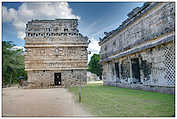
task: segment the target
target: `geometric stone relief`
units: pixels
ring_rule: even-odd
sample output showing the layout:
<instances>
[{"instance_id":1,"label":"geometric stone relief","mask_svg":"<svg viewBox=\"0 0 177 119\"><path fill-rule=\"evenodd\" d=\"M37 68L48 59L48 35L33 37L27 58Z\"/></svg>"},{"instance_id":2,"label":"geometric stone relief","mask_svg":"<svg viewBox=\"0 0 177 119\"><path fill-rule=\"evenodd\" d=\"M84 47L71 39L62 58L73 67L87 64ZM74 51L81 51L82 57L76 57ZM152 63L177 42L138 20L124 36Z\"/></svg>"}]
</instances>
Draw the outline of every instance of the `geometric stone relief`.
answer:
<instances>
[{"instance_id":1,"label":"geometric stone relief","mask_svg":"<svg viewBox=\"0 0 177 119\"><path fill-rule=\"evenodd\" d=\"M175 48L174 44L169 44L167 45L169 46L165 47L164 52L164 56L165 58L164 63L166 67L166 78L168 81L168 85L170 86L174 86L175 84L175 49L173 48Z\"/></svg>"},{"instance_id":2,"label":"geometric stone relief","mask_svg":"<svg viewBox=\"0 0 177 119\"><path fill-rule=\"evenodd\" d=\"M57 47L55 48L27 48L26 55L26 59L36 59L36 60L40 58L40 59L43 58L47 58L51 59L52 58L53 60L57 59L55 60L70 59L79 59L77 60L82 59L87 60L87 50L86 48L82 49L84 48L80 49L82 48L74 48L70 47L72 48L68 47L68 48ZM33 54L32 52L33 50Z\"/></svg>"},{"instance_id":3,"label":"geometric stone relief","mask_svg":"<svg viewBox=\"0 0 177 119\"><path fill-rule=\"evenodd\" d=\"M51 63L53 62L48 63L42 62L44 63L40 63L32 62L34 63L30 62L32 63L26 63L26 69L30 69L30 68L34 69L38 68L37 69L43 68L41 69L46 68L50 68L48 69L55 68L79 68L86 67L87 66L87 62L59 62L61 63L57 62L55 62Z\"/></svg>"}]
</instances>

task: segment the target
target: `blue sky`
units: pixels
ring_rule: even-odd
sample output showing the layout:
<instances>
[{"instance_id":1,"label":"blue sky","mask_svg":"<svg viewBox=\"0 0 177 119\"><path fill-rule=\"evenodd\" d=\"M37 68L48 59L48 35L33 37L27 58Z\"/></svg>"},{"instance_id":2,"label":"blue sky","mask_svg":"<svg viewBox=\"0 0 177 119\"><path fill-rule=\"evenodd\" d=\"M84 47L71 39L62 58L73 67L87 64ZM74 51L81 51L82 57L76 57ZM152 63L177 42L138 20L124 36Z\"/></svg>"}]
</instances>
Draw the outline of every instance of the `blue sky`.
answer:
<instances>
[{"instance_id":1,"label":"blue sky","mask_svg":"<svg viewBox=\"0 0 177 119\"><path fill-rule=\"evenodd\" d=\"M43 5L43 3L42 2L38 3L34 3L12 2L3 2L2 5L3 17L2 22L3 20L2 27L2 40L9 41L13 41L16 45L20 46L24 46L25 41L23 40L24 34L24 30L26 22L33 19L55 19L56 17L60 18L80 18L79 23L79 30L84 36L88 36L91 41L91 43L89 46L88 50L92 51L92 55L94 53L98 53L99 51L98 41L100 36L101 38L104 36L104 32L108 32L112 30L117 28L127 17L127 14L134 8L139 6L140 8L143 4L143 2L88 2L65 2L61 4L59 3L60 4L53 3L48 5L48 4Z\"/></svg>"}]
</instances>

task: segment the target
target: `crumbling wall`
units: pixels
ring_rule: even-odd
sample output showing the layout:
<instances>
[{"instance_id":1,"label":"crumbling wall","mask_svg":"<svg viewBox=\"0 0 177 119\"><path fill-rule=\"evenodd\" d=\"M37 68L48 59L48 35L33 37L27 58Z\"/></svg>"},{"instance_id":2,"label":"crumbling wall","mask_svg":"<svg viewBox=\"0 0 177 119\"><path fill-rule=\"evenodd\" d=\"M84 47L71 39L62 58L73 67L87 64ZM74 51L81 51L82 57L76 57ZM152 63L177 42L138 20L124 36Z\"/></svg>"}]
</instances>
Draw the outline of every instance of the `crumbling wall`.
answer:
<instances>
[{"instance_id":1,"label":"crumbling wall","mask_svg":"<svg viewBox=\"0 0 177 119\"><path fill-rule=\"evenodd\" d=\"M117 75L115 73L114 76L108 77L113 73L108 71L106 72L105 70L106 76L106 82L104 78L104 85L111 85L115 86L120 83L123 86L134 88L135 88L134 84L138 85L139 88L138 89L152 90L148 86L152 86L157 88L152 89L158 91L160 91L157 87L170 87L173 88L175 85L175 49L174 42L170 42L170 43L163 44L150 49L145 50L138 53L135 53L123 58L117 59L121 64L119 65L121 65L119 75L120 73L120 82L115 83L117 82L112 81L113 79L113 77ZM136 58L140 59L139 60L139 62L140 70L139 68L140 76L140 82L136 83L137 82L133 83L134 81L133 73L132 75L131 72L132 65L130 60ZM171 93L174 92L174 89L168 89L165 88L163 92L167 92ZM104 69L106 67L103 67L103 71ZM142 85L141 88L139 86Z\"/></svg>"},{"instance_id":2,"label":"crumbling wall","mask_svg":"<svg viewBox=\"0 0 177 119\"><path fill-rule=\"evenodd\" d=\"M174 85L175 69L175 56L174 43L172 42L169 43L157 46L153 48L145 50L139 53L132 54L123 59L120 58L119 60L121 63L120 72L120 76L123 81L128 82L128 79L131 78L130 68L131 70L132 66L132 64L130 60L137 58L139 59L140 73L140 78L142 83L146 85L150 85L167 86ZM113 72L108 71L107 72L109 76ZM133 75L132 73L132 77L133 79ZM114 61L112 64L113 65ZM116 75L115 73L114 75Z\"/></svg>"},{"instance_id":3,"label":"crumbling wall","mask_svg":"<svg viewBox=\"0 0 177 119\"><path fill-rule=\"evenodd\" d=\"M103 40L100 44L102 48L101 49L101 55L102 59L106 58L114 54L116 54L126 50L132 48L137 45L144 43L153 39L157 38L162 35L167 34L175 30L175 3L173 2L169 2L167 3L159 3L152 8L148 13L139 14L135 17L137 18L131 18L126 22L131 21L129 22L133 21L133 22L126 26L125 24L120 25L123 26L125 25L125 27L119 30L120 31L115 34L113 31L112 37L111 35L108 41L108 39ZM109 47L107 48L105 50L105 47Z\"/></svg>"},{"instance_id":4,"label":"crumbling wall","mask_svg":"<svg viewBox=\"0 0 177 119\"><path fill-rule=\"evenodd\" d=\"M104 72L104 85L108 85L121 87L128 88L138 89L148 91L152 91L164 93L174 94L175 90L174 88L175 84L175 52L174 48L175 48L173 41L169 43L158 46L155 47L151 49L148 49L138 53L132 54L126 58L121 59L117 59L120 63L121 61L120 73L119 71L120 77L117 82L113 81L115 74L111 77L109 77L112 73L113 72L105 71L106 62L103 68ZM133 76L131 78L131 73L130 69L131 65L130 60L130 59L134 58L139 58L140 72L140 82L136 83L132 83L134 79Z\"/></svg>"},{"instance_id":5,"label":"crumbling wall","mask_svg":"<svg viewBox=\"0 0 177 119\"><path fill-rule=\"evenodd\" d=\"M138 89L142 89L154 91L163 92L174 93L175 79L175 38L174 40L175 32L175 2L162 2L160 3L152 3L142 6L143 10L138 9L136 10L141 10L135 15L133 11L134 16L130 15L131 17L124 21L117 29L110 32L98 43L101 47L101 61L104 66L103 69L103 73L106 80L106 83L104 80L104 85L112 85L117 86L115 85L121 84L119 86ZM113 66L115 62L119 62L119 77L120 83L113 82L116 73L112 73L110 69L105 66L109 64L108 62L111 62ZM137 66L137 70L136 68L137 73L134 71Z\"/></svg>"},{"instance_id":6,"label":"crumbling wall","mask_svg":"<svg viewBox=\"0 0 177 119\"><path fill-rule=\"evenodd\" d=\"M87 74L86 70L74 70L70 71L63 71L61 74L62 81L63 87L67 87L68 88L74 86L78 86L83 85L83 86L87 84Z\"/></svg>"},{"instance_id":7,"label":"crumbling wall","mask_svg":"<svg viewBox=\"0 0 177 119\"><path fill-rule=\"evenodd\" d=\"M107 75L108 69L108 65L109 64L105 63L103 65L102 63L103 70L102 74L103 80L104 82L108 81Z\"/></svg>"},{"instance_id":8,"label":"crumbling wall","mask_svg":"<svg viewBox=\"0 0 177 119\"><path fill-rule=\"evenodd\" d=\"M29 85L30 83L34 84L28 87L30 88L45 88L49 87L50 84L54 84L54 75L52 71L47 71L43 70L45 71L28 71L27 73L28 81Z\"/></svg>"},{"instance_id":9,"label":"crumbling wall","mask_svg":"<svg viewBox=\"0 0 177 119\"><path fill-rule=\"evenodd\" d=\"M34 85L31 85L32 87L29 86L28 88L48 88L53 85L54 85L54 73L61 73L61 87L65 87L68 88L74 86L80 86L80 84L82 85L86 85L87 83L86 72L87 74L86 70L75 70L61 71L57 70L59 71L30 71L26 72L28 73L28 80L29 84L31 83Z\"/></svg>"},{"instance_id":10,"label":"crumbling wall","mask_svg":"<svg viewBox=\"0 0 177 119\"><path fill-rule=\"evenodd\" d=\"M121 69L120 73L121 71L120 75L121 73L121 78L122 82L128 82L128 80L130 77L130 61L127 59L123 60L121 62Z\"/></svg>"},{"instance_id":11,"label":"crumbling wall","mask_svg":"<svg viewBox=\"0 0 177 119\"><path fill-rule=\"evenodd\" d=\"M114 71L115 73L114 68L113 62L109 62L104 64L103 65L103 80L105 84L108 83L114 82L115 81L114 77L115 75Z\"/></svg>"}]
</instances>

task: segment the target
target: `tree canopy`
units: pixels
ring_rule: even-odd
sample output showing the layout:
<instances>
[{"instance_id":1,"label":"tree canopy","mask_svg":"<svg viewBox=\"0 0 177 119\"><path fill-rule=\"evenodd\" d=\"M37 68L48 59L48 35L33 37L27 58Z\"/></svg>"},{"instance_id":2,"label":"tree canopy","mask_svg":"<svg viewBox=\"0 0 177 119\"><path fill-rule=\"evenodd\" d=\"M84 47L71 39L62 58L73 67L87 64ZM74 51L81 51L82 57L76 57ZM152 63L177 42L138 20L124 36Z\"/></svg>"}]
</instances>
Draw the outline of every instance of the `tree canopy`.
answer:
<instances>
[{"instance_id":1,"label":"tree canopy","mask_svg":"<svg viewBox=\"0 0 177 119\"><path fill-rule=\"evenodd\" d=\"M88 71L90 71L92 73L97 74L95 75L99 76L100 80L101 79L102 73L102 65L98 62L100 62L100 55L98 54L93 54L93 56L92 56L90 61L88 65Z\"/></svg>"},{"instance_id":2,"label":"tree canopy","mask_svg":"<svg viewBox=\"0 0 177 119\"><path fill-rule=\"evenodd\" d=\"M25 66L24 63L24 59L23 50L21 49L16 50L12 50L12 47L15 46L12 42L6 41L2 41L2 75L3 73L2 78L3 82L2 80L3 85L11 84L17 82L18 77L20 76L24 76L25 80L27 77L26 72L24 70Z\"/></svg>"}]
</instances>

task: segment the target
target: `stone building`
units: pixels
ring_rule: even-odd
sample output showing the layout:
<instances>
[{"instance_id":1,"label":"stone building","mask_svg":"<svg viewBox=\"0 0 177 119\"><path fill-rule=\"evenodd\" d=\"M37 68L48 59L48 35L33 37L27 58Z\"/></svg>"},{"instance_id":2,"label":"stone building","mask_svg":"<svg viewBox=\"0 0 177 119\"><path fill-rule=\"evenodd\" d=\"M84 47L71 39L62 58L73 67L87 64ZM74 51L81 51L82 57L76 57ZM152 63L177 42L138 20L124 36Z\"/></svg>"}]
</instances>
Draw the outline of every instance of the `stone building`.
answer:
<instances>
[{"instance_id":1,"label":"stone building","mask_svg":"<svg viewBox=\"0 0 177 119\"><path fill-rule=\"evenodd\" d=\"M98 76L96 74L89 72L87 72L87 79L88 83L90 81L96 81L100 80Z\"/></svg>"},{"instance_id":2,"label":"stone building","mask_svg":"<svg viewBox=\"0 0 177 119\"><path fill-rule=\"evenodd\" d=\"M88 38L79 33L79 30L77 29L78 23L78 19L57 19L55 20L35 20L29 21L26 25L26 29L25 46L26 50L25 55L25 69L27 72L28 82L33 84L37 87L48 87L52 85L57 85L63 87L69 87L75 85L81 85L79 84L85 85L87 82L87 71L86 73L88 56L87 50L88 44Z\"/></svg>"},{"instance_id":3,"label":"stone building","mask_svg":"<svg viewBox=\"0 0 177 119\"><path fill-rule=\"evenodd\" d=\"M104 85L112 85L120 87L139 89L151 91L155 91L165 93L174 93L175 81L175 2L162 2L154 3L146 2L142 7L138 7L134 9L128 14L128 18L116 29L110 32L105 34L104 38L100 39L99 45L101 46L100 54L101 56L101 62L103 66L103 75Z\"/></svg>"}]
</instances>

